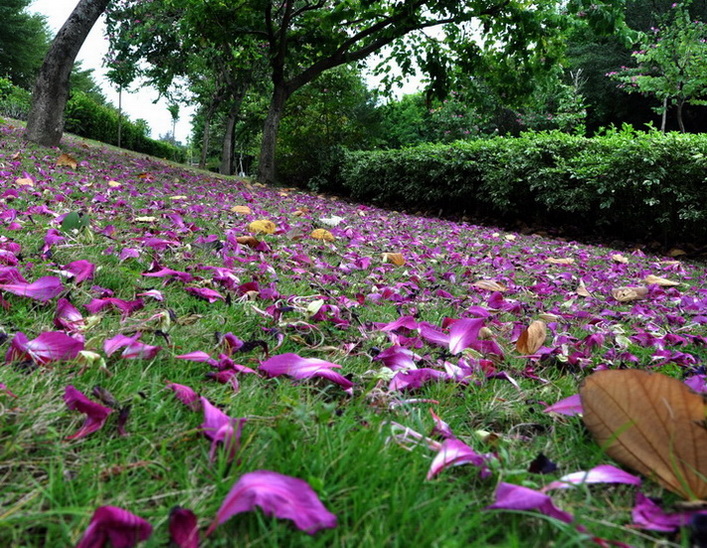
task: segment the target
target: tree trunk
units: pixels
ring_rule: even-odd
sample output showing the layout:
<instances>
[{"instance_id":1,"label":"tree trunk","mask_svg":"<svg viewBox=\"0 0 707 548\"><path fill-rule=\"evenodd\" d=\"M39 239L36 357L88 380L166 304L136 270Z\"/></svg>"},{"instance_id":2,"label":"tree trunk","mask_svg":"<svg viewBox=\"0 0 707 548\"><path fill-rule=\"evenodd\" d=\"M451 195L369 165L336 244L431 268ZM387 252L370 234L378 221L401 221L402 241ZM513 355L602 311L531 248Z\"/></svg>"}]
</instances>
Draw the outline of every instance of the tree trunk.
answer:
<instances>
[{"instance_id":1,"label":"tree trunk","mask_svg":"<svg viewBox=\"0 0 707 548\"><path fill-rule=\"evenodd\" d=\"M666 128L667 115L668 103L668 99L666 96L663 101L663 107L661 121L661 132L665 134Z\"/></svg>"},{"instance_id":2,"label":"tree trunk","mask_svg":"<svg viewBox=\"0 0 707 548\"><path fill-rule=\"evenodd\" d=\"M258 168L258 174L257 178L259 182L269 184L275 183L276 179L276 172L275 159L277 139L279 127L283 112L283 108L287 98L285 86L276 83L267 116L265 121Z\"/></svg>"},{"instance_id":3,"label":"tree trunk","mask_svg":"<svg viewBox=\"0 0 707 548\"><path fill-rule=\"evenodd\" d=\"M117 147L120 148L122 147L122 86L119 86L118 93L118 118Z\"/></svg>"},{"instance_id":4,"label":"tree trunk","mask_svg":"<svg viewBox=\"0 0 707 548\"><path fill-rule=\"evenodd\" d=\"M210 136L210 129L211 119L212 115L207 115L205 122L202 140L202 144L201 155L198 168L205 169L206 165L206 161L208 152L208 148Z\"/></svg>"},{"instance_id":5,"label":"tree trunk","mask_svg":"<svg viewBox=\"0 0 707 548\"><path fill-rule=\"evenodd\" d=\"M57 146L61 140L64 124L64 112L69 92L69 78L76 57L90 31L99 17L105 10L111 0L80 0L75 8L53 41L40 69L33 91L25 138L44 146Z\"/></svg>"},{"instance_id":6,"label":"tree trunk","mask_svg":"<svg viewBox=\"0 0 707 548\"><path fill-rule=\"evenodd\" d=\"M218 172L224 175L229 175L233 174L234 159L234 144L235 128L243 96L239 90L235 95L229 111L223 142L221 160L221 164Z\"/></svg>"},{"instance_id":7,"label":"tree trunk","mask_svg":"<svg viewBox=\"0 0 707 548\"><path fill-rule=\"evenodd\" d=\"M678 124L681 132L685 134L685 128L683 118L683 112L684 100L680 99L677 104L677 114Z\"/></svg>"}]
</instances>

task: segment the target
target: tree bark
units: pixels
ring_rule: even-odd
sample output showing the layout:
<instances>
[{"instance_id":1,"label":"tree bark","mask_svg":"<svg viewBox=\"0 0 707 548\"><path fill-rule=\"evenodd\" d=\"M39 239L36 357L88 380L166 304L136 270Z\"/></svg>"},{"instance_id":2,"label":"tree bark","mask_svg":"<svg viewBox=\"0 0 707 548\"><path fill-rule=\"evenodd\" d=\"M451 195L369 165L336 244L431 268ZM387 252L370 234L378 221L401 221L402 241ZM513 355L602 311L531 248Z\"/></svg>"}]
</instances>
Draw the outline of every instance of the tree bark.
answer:
<instances>
[{"instance_id":1,"label":"tree bark","mask_svg":"<svg viewBox=\"0 0 707 548\"><path fill-rule=\"evenodd\" d=\"M666 128L667 115L668 103L668 99L666 96L663 101L663 107L661 121L661 132L665 134Z\"/></svg>"},{"instance_id":2,"label":"tree bark","mask_svg":"<svg viewBox=\"0 0 707 548\"><path fill-rule=\"evenodd\" d=\"M685 133L685 128L683 118L683 107L685 102L683 99L679 99L677 105L677 117L679 128L682 133Z\"/></svg>"},{"instance_id":3,"label":"tree bark","mask_svg":"<svg viewBox=\"0 0 707 548\"><path fill-rule=\"evenodd\" d=\"M90 31L111 0L80 0L71 14L54 39L40 69L33 91L25 138L44 146L57 146L62 138L64 124L64 112L69 92L69 78L76 57Z\"/></svg>"},{"instance_id":4,"label":"tree bark","mask_svg":"<svg viewBox=\"0 0 707 548\"><path fill-rule=\"evenodd\" d=\"M267 184L272 184L276 182L276 169L275 160L277 137L285 103L288 97L287 91L285 86L276 84L271 100L263 131L263 136L259 160L257 181Z\"/></svg>"},{"instance_id":5,"label":"tree bark","mask_svg":"<svg viewBox=\"0 0 707 548\"><path fill-rule=\"evenodd\" d=\"M221 161L219 172L225 175L232 175L234 167L234 146L235 128L238 117L245 92L247 88L246 84L241 84L234 92L234 94L229 112L223 141Z\"/></svg>"}]
</instances>

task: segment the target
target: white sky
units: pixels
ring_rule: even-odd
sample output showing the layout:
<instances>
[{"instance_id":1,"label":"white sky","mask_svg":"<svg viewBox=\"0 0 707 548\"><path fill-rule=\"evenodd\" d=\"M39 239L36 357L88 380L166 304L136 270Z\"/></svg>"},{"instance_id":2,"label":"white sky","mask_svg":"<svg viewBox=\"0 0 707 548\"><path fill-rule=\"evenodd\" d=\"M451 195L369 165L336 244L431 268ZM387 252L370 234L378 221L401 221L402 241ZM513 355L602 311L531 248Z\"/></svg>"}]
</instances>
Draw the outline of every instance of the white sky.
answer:
<instances>
[{"instance_id":1,"label":"white sky","mask_svg":"<svg viewBox=\"0 0 707 548\"><path fill-rule=\"evenodd\" d=\"M172 133L172 119L167 109L168 103L163 99L154 104L158 97L158 92L150 88L138 89L133 85L134 93L122 93L122 106L124 111L131 120L144 119L150 124L152 138L157 138L161 135ZM106 69L103 65L103 58L107 55L108 43L104 37L105 19L103 15L93 28L83 45L77 57L82 63L82 69L94 69L93 76L110 102L118 106L118 94L106 78ZM74 0L34 0L28 10L46 16L49 27L54 34L60 29L78 2ZM180 105L180 118L176 126L176 140L185 143L190 133L191 118L195 110L192 106Z\"/></svg>"},{"instance_id":2,"label":"white sky","mask_svg":"<svg viewBox=\"0 0 707 548\"><path fill-rule=\"evenodd\" d=\"M167 109L168 104L163 98L153 105L158 98L157 91L149 87L139 88L133 84L133 93L122 93L122 109L131 120L144 119L150 124L152 138L157 138L172 131L172 119ZM108 42L104 35L106 17L102 15L86 39L77 57L82 63L82 69L93 69L94 80L100 85L104 94L113 105L118 106L118 93L106 77L106 69L103 65L103 60L108 51ZM44 15L53 34L59 30L77 4L76 0L34 0L28 10ZM176 126L176 140L185 143L191 132L191 119L196 109L188 105L180 104L180 118ZM404 94L419 91L419 80L412 79L394 94L399 97ZM369 86L374 87L378 84L377 78L368 77Z\"/></svg>"}]
</instances>

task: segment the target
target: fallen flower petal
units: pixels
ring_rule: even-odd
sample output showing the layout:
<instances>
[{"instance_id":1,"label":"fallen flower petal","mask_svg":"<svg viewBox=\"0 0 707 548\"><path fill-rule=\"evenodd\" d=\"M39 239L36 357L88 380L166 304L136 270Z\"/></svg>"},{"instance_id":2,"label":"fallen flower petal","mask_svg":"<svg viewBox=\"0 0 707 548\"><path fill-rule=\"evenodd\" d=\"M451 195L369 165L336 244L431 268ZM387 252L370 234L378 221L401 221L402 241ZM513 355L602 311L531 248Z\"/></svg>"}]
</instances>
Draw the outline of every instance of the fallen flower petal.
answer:
<instances>
[{"instance_id":1,"label":"fallen flower petal","mask_svg":"<svg viewBox=\"0 0 707 548\"><path fill-rule=\"evenodd\" d=\"M561 489L568 488L574 485L598 483L618 483L634 485L641 485L641 479L618 468L611 465L599 465L587 471L581 471L569 474L562 477L558 480L550 483L541 490L544 492L554 489Z\"/></svg>"},{"instance_id":2,"label":"fallen flower petal","mask_svg":"<svg viewBox=\"0 0 707 548\"><path fill-rule=\"evenodd\" d=\"M170 511L169 520L170 541L178 548L198 548L199 544L199 533L197 519L195 515L191 510L179 507L175 507Z\"/></svg>"},{"instance_id":3,"label":"fallen flower petal","mask_svg":"<svg viewBox=\"0 0 707 548\"><path fill-rule=\"evenodd\" d=\"M88 399L85 395L78 390L73 385L68 385L65 390L64 399L67 406L70 410L76 410L86 415L86 420L80 429L74 434L66 438L67 440L74 439L80 439L102 428L112 410Z\"/></svg>"},{"instance_id":4,"label":"fallen flower petal","mask_svg":"<svg viewBox=\"0 0 707 548\"><path fill-rule=\"evenodd\" d=\"M636 495L636 503L632 511L633 526L642 529L666 532L672 532L687 525L692 517L696 515L707 515L707 511L688 511L672 513L666 513L655 503L639 491Z\"/></svg>"},{"instance_id":5,"label":"fallen flower petal","mask_svg":"<svg viewBox=\"0 0 707 548\"><path fill-rule=\"evenodd\" d=\"M573 416L582 413L582 407L579 393L574 395L567 397L544 409L543 412L548 413L556 413L568 416Z\"/></svg>"},{"instance_id":6,"label":"fallen flower petal","mask_svg":"<svg viewBox=\"0 0 707 548\"><path fill-rule=\"evenodd\" d=\"M78 354L84 347L84 343L61 332L44 332L32 341L28 340L25 334L20 332L15 335L5 356L5 362L16 361L29 358L38 365L44 365L56 361L70 360L76 358Z\"/></svg>"},{"instance_id":7,"label":"fallen flower petal","mask_svg":"<svg viewBox=\"0 0 707 548\"><path fill-rule=\"evenodd\" d=\"M337 527L337 517L326 509L308 483L303 480L268 470L258 470L241 476L224 500L213 522L205 534L209 535L218 526L233 516L243 512L252 511L259 506L267 516L273 515L278 518L292 520L297 528L309 534L314 534L321 529Z\"/></svg>"},{"instance_id":8,"label":"fallen flower petal","mask_svg":"<svg viewBox=\"0 0 707 548\"><path fill-rule=\"evenodd\" d=\"M564 522L569 523L573 521L572 515L557 508L553 503L550 496L535 490L517 485L502 482L498 486L496 493L496 499L493 505L486 506L486 510L494 509L513 510L536 510L546 515Z\"/></svg>"},{"instance_id":9,"label":"fallen flower petal","mask_svg":"<svg viewBox=\"0 0 707 548\"><path fill-rule=\"evenodd\" d=\"M489 455L481 455L477 453L467 445L455 438L448 438L443 442L441 447L434 459L427 474L426 479L429 480L446 468L450 466L458 466L466 463L470 463L480 468L480 476L483 478L488 476L490 472L486 464L492 457Z\"/></svg>"},{"instance_id":10,"label":"fallen flower petal","mask_svg":"<svg viewBox=\"0 0 707 548\"><path fill-rule=\"evenodd\" d=\"M198 411L201 407L201 403L200 398L193 389L185 385L174 383L168 383L166 388L173 390L177 399L185 405L194 411Z\"/></svg>"},{"instance_id":11,"label":"fallen flower petal","mask_svg":"<svg viewBox=\"0 0 707 548\"><path fill-rule=\"evenodd\" d=\"M139 542L147 540L152 534L152 527L147 521L121 508L112 506L103 506L96 509L90 522L76 548L102 548L109 542L115 548L131 548Z\"/></svg>"},{"instance_id":12,"label":"fallen flower petal","mask_svg":"<svg viewBox=\"0 0 707 548\"><path fill-rule=\"evenodd\" d=\"M0 289L19 296L28 297L41 302L45 302L50 300L60 294L64 289L60 279L55 276L45 276L32 283L15 282L15 283L0 284Z\"/></svg>"},{"instance_id":13,"label":"fallen flower petal","mask_svg":"<svg viewBox=\"0 0 707 548\"><path fill-rule=\"evenodd\" d=\"M242 428L247 419L243 418L234 418L230 417L217 408L202 396L201 401L204 414L204 421L201 426L203 432L206 437L212 441L210 452L210 460L214 461L217 447L221 443L227 452L229 461L233 459L239 447Z\"/></svg>"},{"instance_id":14,"label":"fallen flower petal","mask_svg":"<svg viewBox=\"0 0 707 548\"><path fill-rule=\"evenodd\" d=\"M271 377L286 375L296 379L305 379L315 377L321 377L332 381L341 386L345 392L352 394L353 383L338 373L332 370L332 368L341 368L340 365L322 360L313 358L303 358L293 353L286 353L271 358L267 360L260 365L260 369L264 371Z\"/></svg>"}]
</instances>

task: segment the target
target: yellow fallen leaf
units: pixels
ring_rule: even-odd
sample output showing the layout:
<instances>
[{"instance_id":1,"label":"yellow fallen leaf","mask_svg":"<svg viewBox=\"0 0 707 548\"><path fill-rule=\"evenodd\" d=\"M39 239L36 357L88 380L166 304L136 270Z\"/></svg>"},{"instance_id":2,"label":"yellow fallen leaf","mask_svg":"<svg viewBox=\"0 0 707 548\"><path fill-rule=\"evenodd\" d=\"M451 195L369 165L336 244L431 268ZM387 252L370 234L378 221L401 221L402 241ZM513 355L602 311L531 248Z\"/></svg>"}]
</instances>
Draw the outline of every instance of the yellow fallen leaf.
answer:
<instances>
[{"instance_id":1,"label":"yellow fallen leaf","mask_svg":"<svg viewBox=\"0 0 707 548\"><path fill-rule=\"evenodd\" d=\"M273 234L277 229L276 225L271 221L266 219L253 221L249 225L248 230L253 233Z\"/></svg>"},{"instance_id":2,"label":"yellow fallen leaf","mask_svg":"<svg viewBox=\"0 0 707 548\"><path fill-rule=\"evenodd\" d=\"M241 214L251 214L252 210L247 206L241 205L237 205L232 207L230 211L234 213Z\"/></svg>"},{"instance_id":3,"label":"yellow fallen leaf","mask_svg":"<svg viewBox=\"0 0 707 548\"><path fill-rule=\"evenodd\" d=\"M153 216L144 216L140 217L137 217L133 220L136 222L152 223L157 221L157 218Z\"/></svg>"},{"instance_id":4,"label":"yellow fallen leaf","mask_svg":"<svg viewBox=\"0 0 707 548\"><path fill-rule=\"evenodd\" d=\"M325 229L320 228L315 230L311 233L311 237L315 239L331 242L335 240L335 238L332 233Z\"/></svg>"},{"instance_id":5,"label":"yellow fallen leaf","mask_svg":"<svg viewBox=\"0 0 707 548\"><path fill-rule=\"evenodd\" d=\"M407 262L401 253L383 253L382 258L383 262L388 263L394 264L396 266L402 266Z\"/></svg>"},{"instance_id":6,"label":"yellow fallen leaf","mask_svg":"<svg viewBox=\"0 0 707 548\"><path fill-rule=\"evenodd\" d=\"M15 180L15 184L19 186L29 186L33 187L34 186L34 182L29 178L19 178Z\"/></svg>"},{"instance_id":7,"label":"yellow fallen leaf","mask_svg":"<svg viewBox=\"0 0 707 548\"><path fill-rule=\"evenodd\" d=\"M652 275L648 275L644 280L645 283L650 285L654 284L663 287L672 287L680 285L680 282L675 281L665 278Z\"/></svg>"},{"instance_id":8,"label":"yellow fallen leaf","mask_svg":"<svg viewBox=\"0 0 707 548\"><path fill-rule=\"evenodd\" d=\"M187 198L187 196L183 195L178 195L176 196L172 196L170 199L174 201L179 201L186 200Z\"/></svg>"},{"instance_id":9,"label":"yellow fallen leaf","mask_svg":"<svg viewBox=\"0 0 707 548\"><path fill-rule=\"evenodd\" d=\"M109 187L113 188L117 188L122 186L122 184L114 180L111 180L107 183Z\"/></svg>"},{"instance_id":10,"label":"yellow fallen leaf","mask_svg":"<svg viewBox=\"0 0 707 548\"><path fill-rule=\"evenodd\" d=\"M507 234L503 237L508 241L515 241L517 238L517 236L513 234Z\"/></svg>"},{"instance_id":11,"label":"yellow fallen leaf","mask_svg":"<svg viewBox=\"0 0 707 548\"><path fill-rule=\"evenodd\" d=\"M611 259L617 263L626 264L629 262L629 259L623 255L619 253L616 253L611 255Z\"/></svg>"},{"instance_id":12,"label":"yellow fallen leaf","mask_svg":"<svg viewBox=\"0 0 707 548\"><path fill-rule=\"evenodd\" d=\"M63 153L59 157L56 162L56 166L66 166L75 169L79 166L75 158L67 154Z\"/></svg>"}]
</instances>

